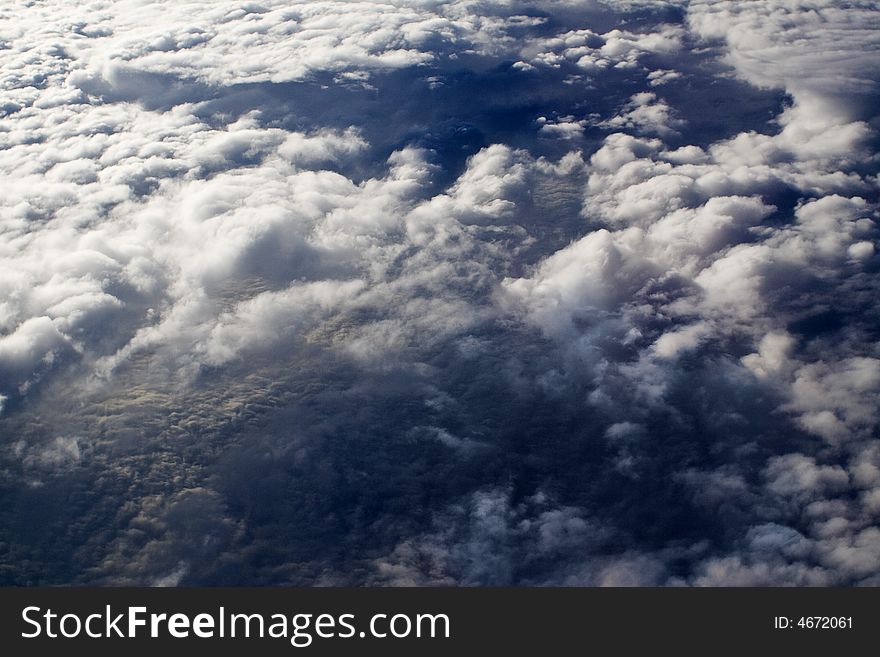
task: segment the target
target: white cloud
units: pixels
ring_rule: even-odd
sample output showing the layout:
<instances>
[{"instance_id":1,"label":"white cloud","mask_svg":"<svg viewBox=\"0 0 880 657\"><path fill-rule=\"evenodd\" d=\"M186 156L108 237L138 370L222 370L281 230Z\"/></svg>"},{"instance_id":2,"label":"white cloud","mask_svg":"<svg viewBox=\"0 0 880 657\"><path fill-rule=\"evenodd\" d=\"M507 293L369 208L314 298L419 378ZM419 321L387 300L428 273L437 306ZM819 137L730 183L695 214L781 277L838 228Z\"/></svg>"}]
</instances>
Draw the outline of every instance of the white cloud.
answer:
<instances>
[{"instance_id":1,"label":"white cloud","mask_svg":"<svg viewBox=\"0 0 880 657\"><path fill-rule=\"evenodd\" d=\"M681 73L677 71L669 69L657 69L649 73L648 76L649 83L651 87L656 87L664 85L674 80L682 77Z\"/></svg>"},{"instance_id":2,"label":"white cloud","mask_svg":"<svg viewBox=\"0 0 880 657\"><path fill-rule=\"evenodd\" d=\"M555 119L548 119L545 117L539 117L536 122L539 126L539 134L549 138L568 139L577 139L581 137L587 124L585 120L578 121L572 116L566 116Z\"/></svg>"},{"instance_id":3,"label":"white cloud","mask_svg":"<svg viewBox=\"0 0 880 657\"><path fill-rule=\"evenodd\" d=\"M23 3L8 10L16 12L18 27L8 24L3 38L10 48L4 52L14 65L5 68L21 89L32 74L65 76L69 93L81 98L78 89L92 96L152 102L151 97L184 94L184 89L167 89L168 77L223 85L264 81L279 82L302 79L315 72L369 72L415 66L435 60L437 43L454 44L456 48L492 53L516 43L506 31L541 20L524 16L502 17L474 2L430 3L364 1L346 2L332 0L285 2L273 0L247 5L227 0L206 5L185 5L168 1L142 2L127 0L87 11L62 2L51 2L33 6ZM41 103L63 102L55 90L41 98ZM634 38L637 44L649 37ZM650 42L638 47L653 47Z\"/></svg>"},{"instance_id":4,"label":"white cloud","mask_svg":"<svg viewBox=\"0 0 880 657\"><path fill-rule=\"evenodd\" d=\"M676 135L676 129L683 126L683 122L673 117L671 108L662 100L658 99L654 92L640 92L633 95L620 113L613 117L604 121L600 125L612 129L630 129L639 134L657 134L663 136Z\"/></svg>"},{"instance_id":5,"label":"white cloud","mask_svg":"<svg viewBox=\"0 0 880 657\"><path fill-rule=\"evenodd\" d=\"M587 29L572 30L546 39L539 39L525 45L522 50L522 63L535 67L559 68L563 63L572 63L589 75L596 75L607 69L631 69L636 67L641 57L647 54L673 54L682 48L683 29L676 25L662 25L643 33L617 29L602 33Z\"/></svg>"},{"instance_id":6,"label":"white cloud","mask_svg":"<svg viewBox=\"0 0 880 657\"><path fill-rule=\"evenodd\" d=\"M344 134L337 134L327 130L314 135L305 135L298 133L289 134L278 149L279 155L296 165L311 168L321 164L334 163L339 163L351 158L355 157L367 147L367 143L358 135L356 130L349 128Z\"/></svg>"},{"instance_id":7,"label":"white cloud","mask_svg":"<svg viewBox=\"0 0 880 657\"><path fill-rule=\"evenodd\" d=\"M829 112L825 100L846 103L848 95L870 92L862 65L877 54L872 38L844 12L825 7L809 14L814 3L797 3L783 19L782 3L696 3L689 8L690 26L704 36L725 39L732 61L750 81L787 88L796 104L780 113L778 134L742 133L702 148L691 144L668 152L660 140L636 135L652 130L668 139L668 116L651 91L635 95L626 111L604 123L636 134L611 133L591 158L583 215L609 228L590 233L544 260L530 275L505 281L506 300L546 333L579 350L606 333L635 335L636 344L653 345L630 371L655 390L663 376L654 359L668 359L737 336L761 345L741 362L758 376L780 384L789 403L783 407L808 431L835 443L867 434L878 420L867 399L875 393L873 353L866 346L831 356L832 362L797 358L778 308L780 295L793 288L808 295L812 280L839 281L873 257L876 209L864 199L873 183L857 172L874 158L867 144L872 132L857 113ZM802 51L801 39L808 39L805 57L814 57L821 72L842 77L842 84L803 85L789 71L788 54ZM764 222L779 209L764 200L783 186L805 197L794 209L793 222L772 226ZM840 47L848 51L865 46L868 54L819 62L826 38L841 38L838 29L852 38ZM616 322L637 320L647 306L651 315L669 320L673 327L647 335L639 328L621 329ZM820 16L834 26L814 38L803 34ZM648 290L664 279L676 284L665 294L651 294ZM771 47L771 30L781 31L782 48ZM758 73L751 62L770 60Z\"/></svg>"},{"instance_id":8,"label":"white cloud","mask_svg":"<svg viewBox=\"0 0 880 657\"><path fill-rule=\"evenodd\" d=\"M703 510L716 511L743 535L728 544L642 549L626 528L541 492L516 503L508 489L479 481L437 512L436 528L390 525L396 547L370 564L380 582L513 583L518 568L535 568L535 581L574 584L815 584L869 582L877 559L880 461L875 445L880 367L867 308L876 294L876 162L871 104L877 95L877 12L866 2L844 9L812 0L689 3L686 25L649 24L593 31L588 19L616 10L652 11L650 3L552 3L553 22L521 2L320 2L212 3L122 2L84 7L60 2L8 4L2 11L0 173L8 182L0 206L0 415L31 433L8 450L43 485L104 449L86 438L40 434L40 408L97 428L129 469L128 448L143 437L125 423L179 436L227 421L208 379L215 372L243 372L241 398L270 398L281 368L318 380L343 362L360 388L370 388L396 368L431 390L430 412L406 438L449 450L464 465L494 450L495 419L483 421L481 376L503 379L494 414L542 405L594 421L572 440L607 440L609 476L645 487L657 437L684 461L669 466ZM192 487L194 468L182 473L169 494L141 493L97 569L115 582L186 583L213 547L240 535L216 491ZM382 143L369 143L399 119L404 94L384 88L381 72L447 65L452 73L423 79L439 100L466 74L507 74L510 60L521 78L561 85L534 114L528 97L523 135L450 154L425 148L437 117L421 116ZM790 96L773 121L710 139L692 131L674 85L716 73L711 56L719 53L742 79ZM369 96L368 113L306 117L284 82L309 80L311 94L331 84ZM184 417L163 430L119 411L167 393L202 396L191 412L223 420ZM283 111L242 111L233 95L266 92ZM689 450L708 441L723 465L694 464ZM482 420L473 430L443 424L468 406ZM623 90L609 110L597 82L605 74ZM67 396L58 408L30 391L42 384ZM447 372L457 357L488 373ZM667 562L692 564L686 578L671 577ZM363 418L348 408L328 431ZM684 53L700 37L699 67ZM314 469L329 474L336 465L329 459Z\"/></svg>"},{"instance_id":9,"label":"white cloud","mask_svg":"<svg viewBox=\"0 0 880 657\"><path fill-rule=\"evenodd\" d=\"M25 378L42 363L51 363L58 349L62 348L67 342L65 336L58 330L53 322L48 316L28 318L18 326L9 334L0 338L0 365L8 376Z\"/></svg>"},{"instance_id":10,"label":"white cloud","mask_svg":"<svg viewBox=\"0 0 880 657\"><path fill-rule=\"evenodd\" d=\"M818 0L771 0L767 2L724 2L716 0L700 0L688 6L688 20L692 30L705 38L723 40L728 48L727 57L739 73L754 84L784 88L794 96L797 103L810 106L818 118L841 123L862 117L867 108L863 103L877 92L880 37L880 17L873 2L857 2L844 6Z\"/></svg>"}]
</instances>

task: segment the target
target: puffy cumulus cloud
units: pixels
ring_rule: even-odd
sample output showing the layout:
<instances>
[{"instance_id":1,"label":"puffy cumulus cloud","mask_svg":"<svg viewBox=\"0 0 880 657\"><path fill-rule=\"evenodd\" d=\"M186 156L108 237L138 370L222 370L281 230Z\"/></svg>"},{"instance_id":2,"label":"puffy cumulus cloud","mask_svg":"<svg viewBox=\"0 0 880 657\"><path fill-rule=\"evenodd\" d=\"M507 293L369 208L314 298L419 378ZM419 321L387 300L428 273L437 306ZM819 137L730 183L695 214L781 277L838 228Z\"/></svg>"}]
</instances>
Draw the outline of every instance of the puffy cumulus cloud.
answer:
<instances>
[{"instance_id":1,"label":"puffy cumulus cloud","mask_svg":"<svg viewBox=\"0 0 880 657\"><path fill-rule=\"evenodd\" d=\"M651 272L643 269L649 265L624 244L618 244L608 230L598 230L544 261L535 276L508 281L505 290L511 298L523 300L528 310L529 317L550 333L567 333L566 329L575 330L579 318L615 308L636 294L639 282L651 278Z\"/></svg>"},{"instance_id":2,"label":"puffy cumulus cloud","mask_svg":"<svg viewBox=\"0 0 880 657\"><path fill-rule=\"evenodd\" d=\"M184 298L244 266L250 250L258 240L272 240L272 223L284 222L283 209L267 199L281 190L266 178L264 201L242 202L252 193L255 180L221 174L221 170L258 163L271 149L278 167L289 167L303 152L308 157L335 157L345 136L301 135L299 143L287 142L280 130L250 128L240 124L219 131L192 120L183 112L165 117L163 122L129 105L111 111L104 107L76 107L64 124L47 126L40 157L33 158L34 144L17 144L6 149L3 167L19 182L4 203L3 229L6 235L3 264L5 276L3 367L24 381L30 371L69 351L104 350L143 320L156 321L168 296ZM52 173L70 161L84 162L100 172L100 179L53 182ZM83 139L83 126L96 122L104 139L92 140L87 153L77 152ZM238 224L209 219L237 213ZM123 334L108 329L107 322L118 321ZM360 141L349 133L351 149L358 150ZM289 231L286 240L298 240Z\"/></svg>"},{"instance_id":3,"label":"puffy cumulus cloud","mask_svg":"<svg viewBox=\"0 0 880 657\"><path fill-rule=\"evenodd\" d=\"M557 68L570 63L587 75L596 75L607 69L630 69L638 66L640 58L649 54L672 55L682 48L683 31L681 26L669 24L654 27L645 33L616 29L601 34L589 29L574 30L528 44L521 52L520 68L535 67L546 67Z\"/></svg>"},{"instance_id":4,"label":"puffy cumulus cloud","mask_svg":"<svg viewBox=\"0 0 880 657\"><path fill-rule=\"evenodd\" d=\"M345 133L341 134L326 131L315 135L305 135L298 133L288 135L278 150L279 155L294 164L311 168L317 165L332 163L339 163L356 156L367 147L367 143L350 127Z\"/></svg>"},{"instance_id":5,"label":"puffy cumulus cloud","mask_svg":"<svg viewBox=\"0 0 880 657\"><path fill-rule=\"evenodd\" d=\"M661 86L681 77L681 73L670 69L659 69L650 72L647 76L651 87Z\"/></svg>"},{"instance_id":6,"label":"puffy cumulus cloud","mask_svg":"<svg viewBox=\"0 0 880 657\"><path fill-rule=\"evenodd\" d=\"M638 112L655 102L651 91L635 95L625 113L604 121L604 127L627 130L609 135L591 158L583 214L597 229L541 262L530 275L504 281L505 301L595 372L591 400L600 408L635 402L676 409L679 377L694 367L694 359L728 360L726 377L753 377L778 396L777 411L787 413L800 430L832 446L821 466L814 455L794 452L768 460L764 483L737 479L741 498L754 486L778 496L779 508L751 514L792 525L754 525L735 556L708 557L695 572L694 584L832 583L872 577L877 569L864 567L876 548L869 528L876 518L870 493L853 502L852 464L845 461L869 448L877 434L877 359L870 301L852 289L876 290L873 260L876 227L874 134L865 120L878 95L873 73L878 51L869 25L879 17L874 6L854 6L863 21L824 3L691 3L687 21L699 37L720 39L735 70L755 84L782 87L793 97L793 105L779 113L776 133L748 131L711 144L665 147L672 134L654 130L662 139L640 136L653 123L665 126L669 114L656 108L638 120ZM796 517L794 503L815 505L817 517ZM808 81L793 74L794 66L818 70ZM754 344L754 350L734 359L738 345ZM839 317L827 328L811 316ZM629 380L630 392L620 390L620 379Z\"/></svg>"},{"instance_id":7,"label":"puffy cumulus cloud","mask_svg":"<svg viewBox=\"0 0 880 657\"><path fill-rule=\"evenodd\" d=\"M803 412L800 421L806 429L831 441L843 440L849 437L852 431L865 432L869 437L879 418L875 402L877 393L880 388L880 359L867 357L853 357L828 365L823 362L811 363L800 368L795 373L792 385L793 397L793 406Z\"/></svg>"},{"instance_id":8,"label":"puffy cumulus cloud","mask_svg":"<svg viewBox=\"0 0 880 657\"><path fill-rule=\"evenodd\" d=\"M35 59L35 50L49 48L50 52L38 54L40 68L68 75L69 88L91 94L136 98L162 88L163 76L199 79L213 83L254 82L264 80L282 81L300 78L316 70L341 71L396 68L424 63L434 58L432 47L435 40L488 43L493 36L503 37L503 23L462 11L451 17L436 12L437 4L374 2L314 2L216 3L209 6L187 6L169 2L125 2L79 9L60 3L32 6L9 6L8 13L25 11L28 18L7 29L10 55L24 62ZM248 57L239 56L244 47Z\"/></svg>"},{"instance_id":9,"label":"puffy cumulus cloud","mask_svg":"<svg viewBox=\"0 0 880 657\"><path fill-rule=\"evenodd\" d=\"M276 131L235 127L188 142L187 175L160 183L158 192L112 206L98 225L81 226L56 215L50 228L26 233L27 248L8 262L29 280L15 311L6 318L15 329L3 339L0 354L10 370L31 371L65 345L98 356L97 370L104 373L140 353L151 352L182 370L224 363L255 345L266 350L271 341L312 328L341 312L364 312L371 306L383 314L390 299L413 299L397 309L402 331L420 325L429 299L436 307L456 280L484 286L490 284L489 263L510 257L479 237L482 230L495 237L508 233L515 242L527 239L521 228L494 225L510 221L529 180L540 176L543 164L500 145L479 152L447 193L422 199L434 169L423 151L408 149L391 155L387 177L356 183L336 172L298 169L302 162L325 162L345 149L352 155L361 151L364 142L351 133L283 136ZM78 330L124 310L139 317L115 352L99 332ZM48 272L29 256L38 251L57 256L57 264ZM456 314L459 330L467 326L470 311ZM387 271L395 259L402 268L396 275ZM361 325L356 330L366 341L369 330ZM236 167L233 163L258 161L260 165ZM449 298L463 312L466 301ZM24 318L44 311L52 316ZM254 157L242 155L245 143Z\"/></svg>"},{"instance_id":10,"label":"puffy cumulus cloud","mask_svg":"<svg viewBox=\"0 0 880 657\"><path fill-rule=\"evenodd\" d=\"M639 92L631 97L629 101L624 107L621 113L603 122L603 126L613 129L627 128L641 134L657 134L665 136L675 133L675 128L681 126L682 122L671 116L671 109L663 100L658 100L656 94L652 92Z\"/></svg>"},{"instance_id":11,"label":"puffy cumulus cloud","mask_svg":"<svg viewBox=\"0 0 880 657\"><path fill-rule=\"evenodd\" d=\"M65 336L59 331L48 316L30 318L21 323L12 333L3 337L0 343L0 358L6 371L4 373L7 380L27 380L30 374L43 364L51 365L57 351L66 344Z\"/></svg>"},{"instance_id":12,"label":"puffy cumulus cloud","mask_svg":"<svg viewBox=\"0 0 880 657\"><path fill-rule=\"evenodd\" d=\"M688 20L692 29L703 38L723 40L727 46L727 57L739 73L755 84L784 87L798 102L810 105L830 104L833 110L822 118L831 119L833 114L844 120L860 118L871 112L870 99L876 96L878 79L878 16L874 2L854 2L843 6L815 0L775 0L763 3L737 2L719 2L707 0L689 3Z\"/></svg>"},{"instance_id":13,"label":"puffy cumulus cloud","mask_svg":"<svg viewBox=\"0 0 880 657\"><path fill-rule=\"evenodd\" d=\"M753 84L784 89L792 98L794 104L778 117L782 130L774 141L783 151L775 156L793 152L798 159L828 161L851 166L854 160L871 158L873 133L867 122L875 118L880 64L878 29L880 19L873 2L855 2L845 7L826 2L788 2L783 0L764 3L737 2L727 3L709 0L689 5L688 22L695 33L707 40L721 40L725 45L726 57L738 73ZM741 139L768 156L776 147L748 136Z\"/></svg>"},{"instance_id":14,"label":"puffy cumulus cloud","mask_svg":"<svg viewBox=\"0 0 880 657\"><path fill-rule=\"evenodd\" d=\"M571 139L575 139L579 138L583 135L587 122L584 120L577 120L572 116L566 116L555 119L548 119L542 116L538 118L536 122L539 126L539 134L548 138Z\"/></svg>"},{"instance_id":15,"label":"puffy cumulus cloud","mask_svg":"<svg viewBox=\"0 0 880 657\"><path fill-rule=\"evenodd\" d=\"M433 198L427 193L438 167L427 150L407 147L390 154L382 176L356 182L338 170L357 167L370 146L354 127L298 132L262 125L260 111L252 111L221 127L197 117L202 104L184 103L160 114L131 103L87 102L79 96L60 108L26 107L9 117L2 168L20 183L4 201L4 329L0 356L9 384L25 385L64 354L97 360L97 372L108 373L120 363L147 351L163 356L175 371L197 371L200 364L220 365L246 348L245 327L264 323L277 338L315 326L318 310L328 318L344 310L363 313L370 304L382 306L392 297L421 287L406 318L383 318L407 332L410 319L425 318L426 294L434 293L432 311L454 279L489 282L489 268L510 258L489 241L507 233L515 241L528 241L520 226L489 226L511 220L529 182L576 170L580 160L570 158L558 167L500 145L476 153L456 183ZM449 299L459 330L467 324L463 302ZM370 331L360 326L356 350L366 350ZM398 280L389 280L387 268L406 263ZM371 289L356 305L352 299L365 285ZM276 305L300 310L271 315ZM471 250L471 259L452 265Z\"/></svg>"},{"instance_id":16,"label":"puffy cumulus cloud","mask_svg":"<svg viewBox=\"0 0 880 657\"><path fill-rule=\"evenodd\" d=\"M84 95L147 102L185 98L193 81L221 85L299 80L320 72L338 73L341 79L363 84L370 73L426 65L459 53L491 56L518 51L524 29L541 26L548 20L527 3L505 2L494 8L476 0L406 2L395 0L264 2L224 2L193 6L159 0L151 2L128 1L75 8L60 2L37 5L23 2L8 6L4 41L11 64L7 69L8 81L18 92L8 108L36 102L44 106L57 106ZM615 29L604 36L601 60L631 66L642 52L668 52L676 47L678 32L640 34ZM65 85L35 99L32 82L59 76L65 79ZM607 14L610 9L591 2L573 4L571 10Z\"/></svg>"},{"instance_id":17,"label":"puffy cumulus cloud","mask_svg":"<svg viewBox=\"0 0 880 657\"><path fill-rule=\"evenodd\" d=\"M8 182L0 206L0 558L2 582L56 584L302 584L816 585L877 584L880 507L877 317L876 7L856 1L845 10L824 2L506 2L389 0L380 2L8 4L2 11L0 174Z\"/></svg>"}]
</instances>

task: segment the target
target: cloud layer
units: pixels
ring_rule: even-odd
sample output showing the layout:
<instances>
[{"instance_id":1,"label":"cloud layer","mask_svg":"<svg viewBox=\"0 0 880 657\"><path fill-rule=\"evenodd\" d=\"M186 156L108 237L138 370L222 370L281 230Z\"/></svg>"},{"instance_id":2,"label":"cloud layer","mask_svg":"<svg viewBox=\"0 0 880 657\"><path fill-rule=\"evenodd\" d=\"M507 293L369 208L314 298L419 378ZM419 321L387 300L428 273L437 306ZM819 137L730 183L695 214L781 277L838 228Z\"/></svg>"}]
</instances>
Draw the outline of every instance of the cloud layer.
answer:
<instances>
[{"instance_id":1,"label":"cloud layer","mask_svg":"<svg viewBox=\"0 0 880 657\"><path fill-rule=\"evenodd\" d=\"M310 584L845 585L878 583L880 494L877 209L878 24L876 3L772 2L423 2L103 3L13 3L0 14L3 98L0 123L0 169L6 182L0 210L0 561L3 582L21 584Z\"/></svg>"}]
</instances>

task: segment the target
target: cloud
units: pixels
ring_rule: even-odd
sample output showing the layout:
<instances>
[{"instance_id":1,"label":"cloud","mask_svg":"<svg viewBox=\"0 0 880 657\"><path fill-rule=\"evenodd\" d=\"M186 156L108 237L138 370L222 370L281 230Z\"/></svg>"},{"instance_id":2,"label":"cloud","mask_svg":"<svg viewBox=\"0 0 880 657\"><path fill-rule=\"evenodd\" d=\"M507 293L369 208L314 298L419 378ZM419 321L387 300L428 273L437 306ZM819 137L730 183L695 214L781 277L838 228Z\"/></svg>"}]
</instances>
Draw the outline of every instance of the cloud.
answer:
<instances>
[{"instance_id":1,"label":"cloud","mask_svg":"<svg viewBox=\"0 0 880 657\"><path fill-rule=\"evenodd\" d=\"M0 419L3 484L1 567L8 583L85 584L849 585L877 583L880 452L876 447L880 366L877 352L876 7L860 1L845 9L823 2L321 2L288 3L115 3L84 14L65 3L16 4L3 31L0 172L10 183L0 204Z\"/></svg>"},{"instance_id":2,"label":"cloud","mask_svg":"<svg viewBox=\"0 0 880 657\"><path fill-rule=\"evenodd\" d=\"M668 362L711 353L731 339L754 340L760 347L741 361L762 380L771 380L784 397L778 408L792 414L801 429L836 445L852 440L853 450L877 430L874 409L876 359L869 346L855 342L825 351L805 347L787 331L796 318L785 319L786 294L807 306L826 304L819 280L825 281L829 292L849 277L860 252L870 259L874 251L860 237L873 234L875 209L867 200L867 179L857 173L874 160L866 141L871 138L858 97L873 97L873 82L862 79L857 56L851 63L816 61L845 82L801 86L787 72L786 47L819 60L820 42L835 30L822 31L813 54L791 44L774 50L761 45L773 29L782 33L782 43L793 43L803 26L813 22L817 14L792 19L792 28L782 28L782 10L770 9L769 19L754 31L757 14L766 20L769 5L735 4L696 4L689 9L689 24L702 35L725 39L736 69L752 82L784 87L794 98L794 106L781 112L777 134L744 133L702 148L692 144L665 153L659 140L635 136L651 123L637 121L634 113L652 101L653 93L640 95L646 101L604 123L636 134L610 134L591 158L584 216L602 226L544 260L530 276L505 281L506 297L532 323L576 354L594 353L587 362L603 372L595 398L611 400L598 394L621 374L658 406L670 403L679 369ZM770 458L771 492L836 497L850 488L846 470L838 466L817 466L809 455ZM829 574L819 567L740 562L738 557L707 561L709 571L696 583L763 583L781 581L828 583ZM864 48L867 58L876 57L876 49L850 18L830 9L819 10L837 29L853 31L846 47ZM608 334L633 347L644 344L635 364L624 366L605 344ZM843 533L860 546L853 562L869 558L871 539L847 524ZM795 190L803 199L788 210L778 202L780 189ZM846 103L849 93L857 94L851 111L830 111L831 103ZM787 214L792 220L769 227L767 219ZM863 577L869 573L855 566L846 576ZM749 62L763 60L760 74ZM807 560L806 552L785 558ZM799 467L804 477L789 480Z\"/></svg>"},{"instance_id":3,"label":"cloud","mask_svg":"<svg viewBox=\"0 0 880 657\"><path fill-rule=\"evenodd\" d=\"M709 39L722 39L727 47L727 58L741 75L754 84L783 87L794 96L795 100L823 113L822 118L830 120L834 112L840 122L861 118L869 108L863 104L877 93L878 14L872 2L856 2L844 8L833 4L808 0L792 2L776 1L763 3L706 1L690 3L688 14L689 25L699 35ZM810 70L810 76L801 75L804 70Z\"/></svg>"},{"instance_id":4,"label":"cloud","mask_svg":"<svg viewBox=\"0 0 880 657\"><path fill-rule=\"evenodd\" d=\"M28 318L12 332L0 339L0 363L6 378L12 382L24 383L43 366L51 366L56 356L68 344L65 338L48 316Z\"/></svg>"},{"instance_id":5,"label":"cloud","mask_svg":"<svg viewBox=\"0 0 880 657\"><path fill-rule=\"evenodd\" d=\"M623 69L636 67L640 58L647 54L673 54L682 47L681 40L683 33L679 25L667 25L658 26L646 33L614 29L604 33L598 33L590 29L574 30L528 44L522 51L524 63L534 66L559 67L569 62L589 74L595 74L610 68Z\"/></svg>"},{"instance_id":6,"label":"cloud","mask_svg":"<svg viewBox=\"0 0 880 657\"><path fill-rule=\"evenodd\" d=\"M680 120L672 118L670 107L652 92L639 92L631 97L621 113L603 122L602 125L611 129L629 128L639 134L656 134L667 136L675 133L675 128L683 125Z\"/></svg>"},{"instance_id":7,"label":"cloud","mask_svg":"<svg viewBox=\"0 0 880 657\"><path fill-rule=\"evenodd\" d=\"M582 136L587 122L583 120L579 121L575 120L573 116L566 116L553 120L549 120L545 117L540 117L536 120L539 126L539 134L548 138L571 139L577 139Z\"/></svg>"}]
</instances>

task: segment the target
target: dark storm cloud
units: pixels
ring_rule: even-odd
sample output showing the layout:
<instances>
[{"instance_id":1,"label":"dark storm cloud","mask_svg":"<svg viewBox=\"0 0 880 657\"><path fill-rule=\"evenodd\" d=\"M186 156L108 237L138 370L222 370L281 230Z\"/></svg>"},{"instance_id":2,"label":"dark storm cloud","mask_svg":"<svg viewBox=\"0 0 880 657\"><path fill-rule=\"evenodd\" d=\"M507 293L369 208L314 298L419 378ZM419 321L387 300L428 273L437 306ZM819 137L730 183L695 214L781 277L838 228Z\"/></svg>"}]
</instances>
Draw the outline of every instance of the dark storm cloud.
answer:
<instances>
[{"instance_id":1,"label":"dark storm cloud","mask_svg":"<svg viewBox=\"0 0 880 657\"><path fill-rule=\"evenodd\" d=\"M880 561L880 484L876 216L877 10L873 3L773 2L424 2L213 3L197 8L122 2L97 10L21 2L3 10L3 86L0 168L10 182L2 200L0 259L0 563L4 582L134 584L872 584Z\"/></svg>"}]
</instances>

